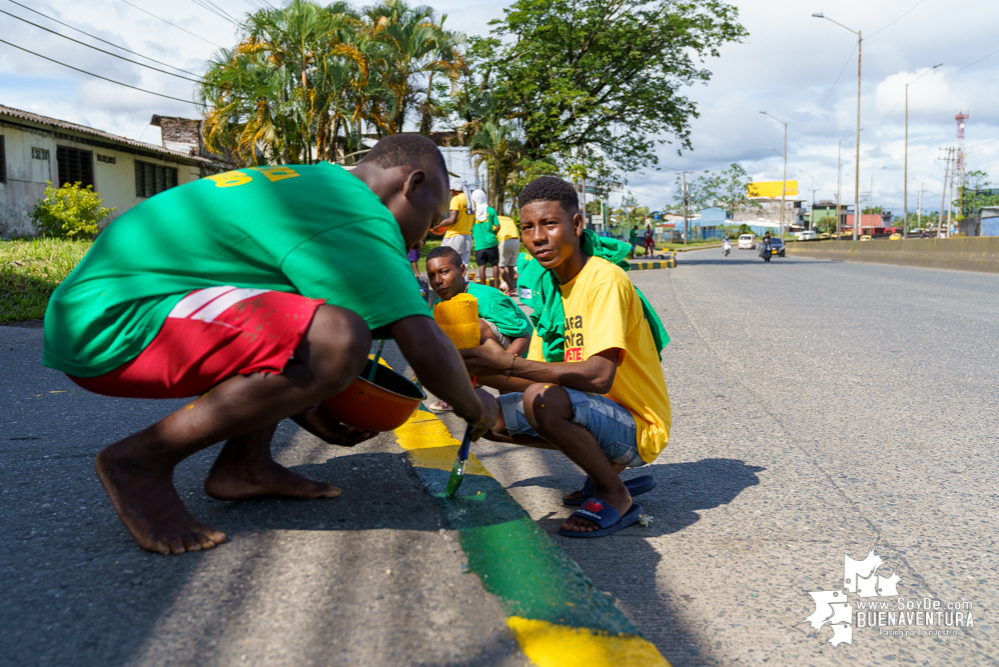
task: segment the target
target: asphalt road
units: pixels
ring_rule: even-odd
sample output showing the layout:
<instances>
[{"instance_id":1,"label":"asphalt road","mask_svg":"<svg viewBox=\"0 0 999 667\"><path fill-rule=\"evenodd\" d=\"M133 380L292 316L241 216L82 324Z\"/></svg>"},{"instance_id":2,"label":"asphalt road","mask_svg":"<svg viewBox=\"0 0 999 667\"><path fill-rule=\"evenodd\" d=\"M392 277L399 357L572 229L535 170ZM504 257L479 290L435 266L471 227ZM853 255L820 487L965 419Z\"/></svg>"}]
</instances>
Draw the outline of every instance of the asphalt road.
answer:
<instances>
[{"instance_id":1,"label":"asphalt road","mask_svg":"<svg viewBox=\"0 0 999 667\"><path fill-rule=\"evenodd\" d=\"M674 665L997 665L999 638L993 619L999 599L995 539L999 510L996 494L996 333L999 329L999 276L787 258L764 264L753 252L710 250L681 254L679 269L633 272L632 276L661 314L672 339L662 358L675 414L670 445L657 461L634 473L654 474L660 486L639 500L654 522L604 539L566 539L553 534L569 510L559 505L559 490L580 483L581 475L558 454L478 442L473 451L493 474ZM220 503L206 498L200 488L212 451L193 458L178 471L178 486L195 514L227 531L231 540L217 550L170 559L138 551L111 512L91 468L97 448L166 414L175 403L105 399L87 394L39 365L40 331L0 327L0 591L0 665L312 664L317 665L517 665L526 663L504 623L503 613L473 575L461 574L465 558L388 434L353 451L326 447L288 423L278 431L279 460L306 474L344 486L344 498L329 501ZM883 636L877 629L854 627L851 644L830 645L831 627L814 632L804 620L816 610L808 592L843 590L844 555L861 561L872 547L884 561L877 575L897 573L899 597L970 603L975 625L947 636ZM847 595L849 603L898 600Z\"/></svg>"},{"instance_id":2,"label":"asphalt road","mask_svg":"<svg viewBox=\"0 0 999 667\"><path fill-rule=\"evenodd\" d=\"M342 497L304 502L273 499L225 503L209 499L201 485L219 446L190 458L178 468L174 481L192 513L227 533L227 543L210 551L167 558L140 550L121 526L94 474L93 457L102 446L151 424L184 402L113 399L86 393L59 373L41 367L41 330L0 326L0 664L4 667L154 665L434 666L487 665L518 667L528 663L507 627L504 612L475 576L464 573L467 561L452 531L445 529L432 499L414 475L390 433L351 449L328 446L287 421L278 428L274 450L278 461L309 477L339 485Z\"/></svg>"},{"instance_id":3,"label":"asphalt road","mask_svg":"<svg viewBox=\"0 0 999 667\"><path fill-rule=\"evenodd\" d=\"M670 444L658 460L631 474L655 474L660 485L639 500L654 521L649 528L631 527L608 539L563 539L554 533L568 510L559 505L559 490L581 482L581 475L560 454L492 444L476 444L475 451L484 464L599 586L610 594L673 665L994 665L999 655L999 578L994 540L999 528L997 433L999 322L999 276L790 258L763 263L754 252L734 250L727 259L716 249L681 254L678 269L634 272L631 277L657 308L673 340L662 355L674 415ZM816 633L804 620L817 609L808 592L843 590L844 556L863 561L872 547L884 562L876 575L898 574L898 596L863 598L850 592L848 602L887 601L895 610L898 597L971 603L974 628L954 628L956 636L891 636L869 627L854 627L852 644L831 645L829 624Z\"/></svg>"}]
</instances>

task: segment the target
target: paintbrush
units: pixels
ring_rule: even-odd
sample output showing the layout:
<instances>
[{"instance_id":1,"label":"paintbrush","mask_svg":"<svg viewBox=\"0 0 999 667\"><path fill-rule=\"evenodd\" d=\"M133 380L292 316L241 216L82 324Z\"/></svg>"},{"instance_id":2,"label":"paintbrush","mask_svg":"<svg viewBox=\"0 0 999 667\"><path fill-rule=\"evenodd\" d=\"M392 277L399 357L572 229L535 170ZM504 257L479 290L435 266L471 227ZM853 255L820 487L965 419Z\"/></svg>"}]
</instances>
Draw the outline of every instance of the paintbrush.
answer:
<instances>
[{"instance_id":1,"label":"paintbrush","mask_svg":"<svg viewBox=\"0 0 999 667\"><path fill-rule=\"evenodd\" d=\"M373 359L371 368L367 380L373 383L377 369L383 350L385 343L385 339L381 339L379 343Z\"/></svg>"},{"instance_id":2,"label":"paintbrush","mask_svg":"<svg viewBox=\"0 0 999 667\"><path fill-rule=\"evenodd\" d=\"M446 486L444 497L453 498L456 492L462 483L465 467L469 454L471 438L473 427L469 424L466 428L462 443L458 451L457 457Z\"/></svg>"}]
</instances>

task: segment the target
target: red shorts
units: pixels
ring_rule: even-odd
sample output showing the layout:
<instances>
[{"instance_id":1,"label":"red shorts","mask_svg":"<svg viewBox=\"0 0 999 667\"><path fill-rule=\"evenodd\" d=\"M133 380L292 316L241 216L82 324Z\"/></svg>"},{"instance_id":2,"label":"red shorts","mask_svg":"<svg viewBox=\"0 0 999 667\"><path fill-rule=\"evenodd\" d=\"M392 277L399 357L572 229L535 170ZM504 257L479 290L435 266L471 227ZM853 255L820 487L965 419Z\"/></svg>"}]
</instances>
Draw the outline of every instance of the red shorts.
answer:
<instances>
[{"instance_id":1,"label":"red shorts","mask_svg":"<svg viewBox=\"0 0 999 667\"><path fill-rule=\"evenodd\" d=\"M70 377L76 384L92 392L110 396L137 398L180 398L200 395L229 377L260 372L280 374L306 333L316 310L325 301L282 292L226 286L195 290L183 298L171 311L156 337L136 358L101 376L86 378Z\"/></svg>"}]
</instances>

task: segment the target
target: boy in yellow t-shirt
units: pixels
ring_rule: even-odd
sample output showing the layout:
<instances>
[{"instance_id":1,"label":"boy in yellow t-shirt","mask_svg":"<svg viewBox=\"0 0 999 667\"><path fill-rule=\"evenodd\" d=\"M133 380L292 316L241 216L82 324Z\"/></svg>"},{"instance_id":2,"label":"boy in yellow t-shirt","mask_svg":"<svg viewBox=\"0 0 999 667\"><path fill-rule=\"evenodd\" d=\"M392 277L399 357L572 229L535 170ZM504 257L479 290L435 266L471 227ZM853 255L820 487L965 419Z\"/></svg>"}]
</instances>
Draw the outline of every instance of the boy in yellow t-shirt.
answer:
<instances>
[{"instance_id":1,"label":"boy in yellow t-shirt","mask_svg":"<svg viewBox=\"0 0 999 667\"><path fill-rule=\"evenodd\" d=\"M557 279L564 315L564 360L545 363L540 336L533 337L528 359L519 359L488 341L478 348L461 351L469 371L487 385L513 392L500 397L501 417L487 439L561 451L584 470L590 479L581 491L564 497L566 504L583 506L562 524L560 534L572 537L595 537L610 534L639 520L641 508L631 497L655 487L655 480L647 476L622 482L619 472L653 461L667 444L671 419L670 406L653 333L636 290L621 267L584 252L580 240L584 226L574 186L554 177L542 177L530 183L520 195L522 240L534 259Z\"/></svg>"},{"instance_id":2,"label":"boy in yellow t-shirt","mask_svg":"<svg viewBox=\"0 0 999 667\"><path fill-rule=\"evenodd\" d=\"M474 210L471 206L466 191L467 185L466 180L452 177L450 181L450 189L451 199L449 207L449 217L442 222L433 232L438 234L444 231L444 238L441 245L453 248L459 255L466 266L470 266L472 247L472 229L475 222Z\"/></svg>"}]
</instances>

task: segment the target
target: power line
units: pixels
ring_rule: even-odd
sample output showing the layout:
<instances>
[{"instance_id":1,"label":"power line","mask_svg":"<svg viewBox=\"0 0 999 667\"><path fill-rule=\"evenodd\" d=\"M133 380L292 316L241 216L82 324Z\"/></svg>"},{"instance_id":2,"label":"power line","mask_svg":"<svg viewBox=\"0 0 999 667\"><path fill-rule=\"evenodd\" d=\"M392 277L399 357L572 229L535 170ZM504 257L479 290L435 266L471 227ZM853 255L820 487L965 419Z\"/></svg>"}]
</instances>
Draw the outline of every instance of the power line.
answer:
<instances>
[{"instance_id":1,"label":"power line","mask_svg":"<svg viewBox=\"0 0 999 667\"><path fill-rule=\"evenodd\" d=\"M120 0L124 3L165 23L199 39L218 48L225 48L202 37L156 15L126 0Z\"/></svg>"},{"instance_id":2,"label":"power line","mask_svg":"<svg viewBox=\"0 0 999 667\"><path fill-rule=\"evenodd\" d=\"M959 72L965 69L969 68L978 63L990 57L999 53L999 50L996 50L977 60L965 66L958 69Z\"/></svg>"},{"instance_id":3,"label":"power line","mask_svg":"<svg viewBox=\"0 0 999 667\"><path fill-rule=\"evenodd\" d=\"M825 95L812 111L803 119L790 124L792 126L796 126L812 119L832 94L835 88L846 69L852 61L852 54L857 51L855 46L848 56L838 76L830 86Z\"/></svg>"},{"instance_id":4,"label":"power line","mask_svg":"<svg viewBox=\"0 0 999 667\"><path fill-rule=\"evenodd\" d=\"M866 39L870 39L881 32L885 30L892 25L900 20L915 9L926 0L919 0L915 5L885 26L871 34Z\"/></svg>"},{"instance_id":5,"label":"power line","mask_svg":"<svg viewBox=\"0 0 999 667\"><path fill-rule=\"evenodd\" d=\"M193 76L200 76L199 74L182 69L131 50L79 29L69 24L42 13L15 0L9 0L10 2L36 14L70 29L118 49L146 59L159 64Z\"/></svg>"},{"instance_id":6,"label":"power line","mask_svg":"<svg viewBox=\"0 0 999 667\"><path fill-rule=\"evenodd\" d=\"M217 5L209 0L190 0L195 4L203 8L221 18L237 26L241 25L239 22Z\"/></svg>"},{"instance_id":7,"label":"power line","mask_svg":"<svg viewBox=\"0 0 999 667\"><path fill-rule=\"evenodd\" d=\"M198 106L195 102L151 91L105 77L67 64L34 52L22 47L4 40L0 39L0 43L6 44L20 50L43 59L63 66L93 77L100 79L125 87L157 96Z\"/></svg>"},{"instance_id":8,"label":"power line","mask_svg":"<svg viewBox=\"0 0 999 667\"><path fill-rule=\"evenodd\" d=\"M145 68L196 83L202 83L202 79L194 79L151 66L107 51L72 38L17 16L4 10L0 10L1 13L45 31L86 47L125 61L138 65Z\"/></svg>"}]
</instances>

